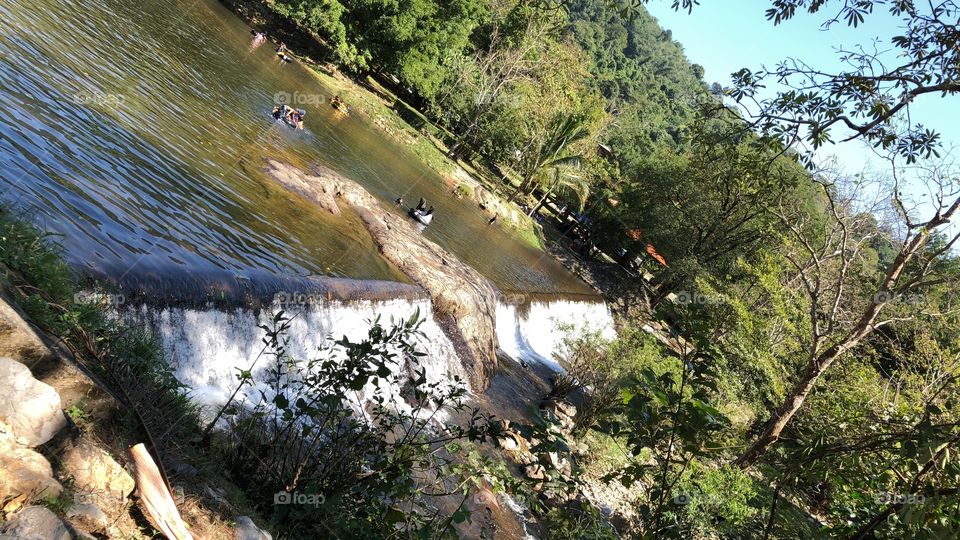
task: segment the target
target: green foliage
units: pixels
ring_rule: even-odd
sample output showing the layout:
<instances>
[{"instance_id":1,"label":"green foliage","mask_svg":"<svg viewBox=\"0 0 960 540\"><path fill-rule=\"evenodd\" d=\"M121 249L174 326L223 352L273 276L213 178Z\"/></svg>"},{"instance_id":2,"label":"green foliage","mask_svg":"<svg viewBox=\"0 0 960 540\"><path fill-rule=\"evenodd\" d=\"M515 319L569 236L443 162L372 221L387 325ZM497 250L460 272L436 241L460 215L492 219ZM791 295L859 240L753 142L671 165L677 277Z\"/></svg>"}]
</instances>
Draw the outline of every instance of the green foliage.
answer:
<instances>
[{"instance_id":1,"label":"green foliage","mask_svg":"<svg viewBox=\"0 0 960 540\"><path fill-rule=\"evenodd\" d=\"M385 326L373 320L367 339L355 342L345 338L330 341L308 360L291 357L283 345L290 320L280 311L266 329L271 365L255 378L249 401L229 404L225 417L231 428L217 435L227 469L265 514L272 514L276 531L339 537L450 537L454 524L470 518L462 505L473 489L482 484L484 471L495 466L475 452L465 452L464 443L485 441L495 429L474 410L465 426L447 423L442 434L435 429L434 418L464 412L466 391L460 381L428 381L415 343L421 338L419 315ZM431 498L457 498L462 506L452 514L436 513ZM274 493L312 496L315 503L275 505Z\"/></svg>"},{"instance_id":2,"label":"green foliage","mask_svg":"<svg viewBox=\"0 0 960 540\"><path fill-rule=\"evenodd\" d=\"M605 521L599 511L593 507L588 505L583 508L553 508L544 517L547 538L551 540L613 540L620 538L610 524Z\"/></svg>"},{"instance_id":3,"label":"green foliage","mask_svg":"<svg viewBox=\"0 0 960 540\"><path fill-rule=\"evenodd\" d=\"M757 492L754 486L754 480L745 472L736 467L722 466L715 468L694 463L684 474L678 483L673 501L673 510L676 519L691 537L700 537L714 535L725 538L742 538L750 535L747 527L751 525L758 511L752 504Z\"/></svg>"}]
</instances>

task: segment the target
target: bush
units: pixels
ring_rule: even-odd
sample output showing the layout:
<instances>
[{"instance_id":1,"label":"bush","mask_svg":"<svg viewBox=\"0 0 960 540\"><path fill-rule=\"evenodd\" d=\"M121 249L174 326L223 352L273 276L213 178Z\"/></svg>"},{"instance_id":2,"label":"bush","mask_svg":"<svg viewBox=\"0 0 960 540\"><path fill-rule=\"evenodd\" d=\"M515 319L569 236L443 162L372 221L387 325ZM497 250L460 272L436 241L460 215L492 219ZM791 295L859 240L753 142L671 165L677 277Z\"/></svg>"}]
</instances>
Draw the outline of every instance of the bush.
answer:
<instances>
[{"instance_id":1,"label":"bush","mask_svg":"<svg viewBox=\"0 0 960 540\"><path fill-rule=\"evenodd\" d=\"M561 364L566 371L558 376L550 397L563 399L576 390L585 390L583 402L578 408L575 422L577 431L582 433L586 429L596 426L616 411L622 403L620 396L621 388L624 381L644 368L666 369L671 363L664 360L657 345L650 336L638 331L626 333L614 341L607 341L597 332L575 335L569 334L571 329L567 327L568 337L563 340L561 347Z\"/></svg>"},{"instance_id":2,"label":"bush","mask_svg":"<svg viewBox=\"0 0 960 540\"><path fill-rule=\"evenodd\" d=\"M257 376L242 372L240 386L249 385L254 399L227 404L224 416L231 427L220 434L219 447L230 473L265 515L272 515L275 530L303 536L376 537L418 536L428 538L451 534L453 525L470 517L462 505L472 488L481 484L488 464L472 462L468 468L458 457L464 441L483 441L496 430L474 410L466 427L447 422L444 434L434 428L433 420L464 411L465 388L460 380L430 382L418 364L423 354L416 349L417 340L422 337L418 313L405 321L382 325L379 319L373 321L368 337L362 341L330 340L315 357L303 360L292 357L282 345L289 321L282 312L277 314L267 336L272 364ZM439 512L442 498L456 497L453 513ZM276 504L275 497L308 500L310 505Z\"/></svg>"}]
</instances>

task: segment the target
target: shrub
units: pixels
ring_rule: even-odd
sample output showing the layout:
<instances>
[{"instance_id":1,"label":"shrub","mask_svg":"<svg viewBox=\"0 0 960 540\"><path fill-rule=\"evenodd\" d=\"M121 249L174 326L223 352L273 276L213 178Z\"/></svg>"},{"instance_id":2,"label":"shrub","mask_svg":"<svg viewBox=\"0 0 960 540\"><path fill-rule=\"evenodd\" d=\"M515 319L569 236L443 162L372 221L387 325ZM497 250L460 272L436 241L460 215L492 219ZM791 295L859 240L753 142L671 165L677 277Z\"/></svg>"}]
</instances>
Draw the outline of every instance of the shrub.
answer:
<instances>
[{"instance_id":1,"label":"shrub","mask_svg":"<svg viewBox=\"0 0 960 540\"><path fill-rule=\"evenodd\" d=\"M458 456L463 441L483 441L496 430L474 410L464 427L447 422L444 433L434 428L433 419L465 411L463 401L467 391L460 380L428 382L416 345L421 336L419 315L383 326L379 319L373 321L367 338L356 343L346 338L331 340L311 359L294 359L282 345L289 321L281 311L268 331L270 366L255 377L245 373L240 385L250 385L252 398L228 404L224 416L231 427L219 434L219 446L231 474L265 515L272 515L275 530L303 536L388 537L419 535L426 538L450 534L454 524L470 517L462 505L472 488L482 483L486 465L465 467ZM452 513L437 512L438 498L457 497L460 503ZM275 504L275 496L312 501L312 505Z\"/></svg>"}]
</instances>

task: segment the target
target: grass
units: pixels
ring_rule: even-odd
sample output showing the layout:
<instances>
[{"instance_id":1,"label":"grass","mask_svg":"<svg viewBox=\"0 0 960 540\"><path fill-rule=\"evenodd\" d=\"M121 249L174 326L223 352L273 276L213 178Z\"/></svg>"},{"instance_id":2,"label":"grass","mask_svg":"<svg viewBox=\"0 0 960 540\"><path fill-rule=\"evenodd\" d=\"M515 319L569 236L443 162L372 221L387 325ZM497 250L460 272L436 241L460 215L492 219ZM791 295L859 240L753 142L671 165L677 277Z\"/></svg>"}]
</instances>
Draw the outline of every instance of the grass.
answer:
<instances>
[{"instance_id":1,"label":"grass","mask_svg":"<svg viewBox=\"0 0 960 540\"><path fill-rule=\"evenodd\" d=\"M64 411L84 433L104 442L114 456L124 456L128 446L139 442L162 441L161 462L169 456L200 464L211 459L200 441L201 423L198 407L191 402L184 386L177 381L170 363L153 335L144 328L127 326L107 311L108 307L83 301L81 282L65 263L56 237L38 230L24 215L16 215L7 208L0 206L0 285L9 290L13 299L25 312L29 320L71 350L75 358L109 387L109 395L128 397L121 400L122 411L112 421L100 423L89 413L86 399ZM201 480L210 485L231 485L220 470L200 467L209 472ZM47 501L48 506L61 514L69 500ZM231 500L235 508L246 510L243 498ZM202 484L194 483L202 495Z\"/></svg>"}]
</instances>

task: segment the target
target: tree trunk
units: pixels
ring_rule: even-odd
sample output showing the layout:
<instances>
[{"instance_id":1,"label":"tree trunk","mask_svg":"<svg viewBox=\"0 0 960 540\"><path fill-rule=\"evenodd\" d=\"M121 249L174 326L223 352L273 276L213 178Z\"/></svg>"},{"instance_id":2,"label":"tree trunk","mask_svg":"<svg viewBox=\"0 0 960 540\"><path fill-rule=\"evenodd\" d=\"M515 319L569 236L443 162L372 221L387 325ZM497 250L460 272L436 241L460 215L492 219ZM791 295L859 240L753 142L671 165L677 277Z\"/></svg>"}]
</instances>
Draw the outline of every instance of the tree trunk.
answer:
<instances>
[{"instance_id":1,"label":"tree trunk","mask_svg":"<svg viewBox=\"0 0 960 540\"><path fill-rule=\"evenodd\" d=\"M745 469L751 466L774 444L778 441L783 430L793 417L800 409L809 393L813 389L820 377L830 366L840 352L838 347L833 347L818 357L816 361L811 363L801 379L793 388L784 402L774 413L760 436L733 464Z\"/></svg>"},{"instance_id":2,"label":"tree trunk","mask_svg":"<svg viewBox=\"0 0 960 540\"><path fill-rule=\"evenodd\" d=\"M544 204L549 196L554 190L557 186L556 182L550 188L539 200L536 204L530 211L528 214L529 216L533 216Z\"/></svg>"},{"instance_id":3,"label":"tree trunk","mask_svg":"<svg viewBox=\"0 0 960 540\"><path fill-rule=\"evenodd\" d=\"M525 188L530 181L532 174L531 175L525 176L518 187L513 191L507 200L507 204L513 202L516 198Z\"/></svg>"}]
</instances>

